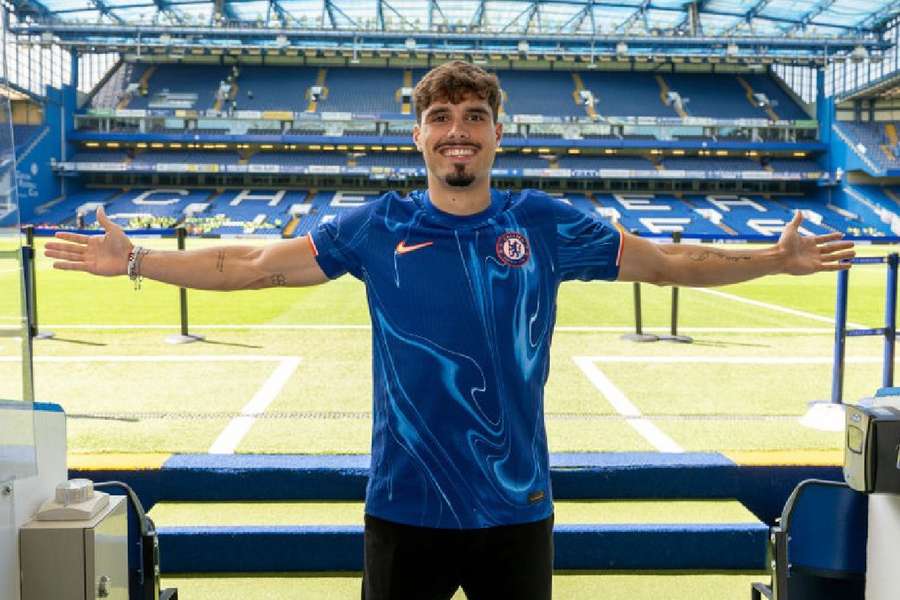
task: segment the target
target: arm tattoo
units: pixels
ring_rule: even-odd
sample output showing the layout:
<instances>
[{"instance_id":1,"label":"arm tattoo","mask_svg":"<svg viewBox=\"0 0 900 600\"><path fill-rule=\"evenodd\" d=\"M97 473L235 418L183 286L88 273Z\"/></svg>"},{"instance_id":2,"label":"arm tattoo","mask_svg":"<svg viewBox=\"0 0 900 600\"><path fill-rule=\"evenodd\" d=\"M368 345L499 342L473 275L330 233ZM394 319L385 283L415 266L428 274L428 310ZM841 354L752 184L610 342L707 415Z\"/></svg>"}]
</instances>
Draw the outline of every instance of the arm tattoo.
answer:
<instances>
[{"instance_id":1,"label":"arm tattoo","mask_svg":"<svg viewBox=\"0 0 900 600\"><path fill-rule=\"evenodd\" d=\"M286 278L283 274L278 274L272 275L271 280L272 285L276 287L281 287L286 286Z\"/></svg>"},{"instance_id":2,"label":"arm tattoo","mask_svg":"<svg viewBox=\"0 0 900 600\"><path fill-rule=\"evenodd\" d=\"M750 260L752 256L745 255L733 256L718 252L707 250L700 251L689 253L688 256L692 261L699 262L705 261L711 257L716 257L726 261L736 263L745 260Z\"/></svg>"},{"instance_id":3,"label":"arm tattoo","mask_svg":"<svg viewBox=\"0 0 900 600\"><path fill-rule=\"evenodd\" d=\"M224 272L225 252L224 250L218 252L216 267L216 270L221 273Z\"/></svg>"}]
</instances>

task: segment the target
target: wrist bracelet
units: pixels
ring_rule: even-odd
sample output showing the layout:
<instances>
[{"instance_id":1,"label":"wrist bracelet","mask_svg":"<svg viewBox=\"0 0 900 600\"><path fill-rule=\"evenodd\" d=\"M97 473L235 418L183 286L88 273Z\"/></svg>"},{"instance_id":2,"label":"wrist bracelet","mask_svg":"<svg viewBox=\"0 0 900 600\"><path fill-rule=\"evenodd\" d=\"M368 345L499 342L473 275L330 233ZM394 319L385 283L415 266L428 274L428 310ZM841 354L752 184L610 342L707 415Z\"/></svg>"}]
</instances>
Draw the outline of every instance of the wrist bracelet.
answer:
<instances>
[{"instance_id":1,"label":"wrist bracelet","mask_svg":"<svg viewBox=\"0 0 900 600\"><path fill-rule=\"evenodd\" d=\"M149 252L149 250L139 246L132 248L128 255L127 274L130 280L134 282L134 289L138 291L141 287L142 276L141 275L141 264L143 259Z\"/></svg>"}]
</instances>

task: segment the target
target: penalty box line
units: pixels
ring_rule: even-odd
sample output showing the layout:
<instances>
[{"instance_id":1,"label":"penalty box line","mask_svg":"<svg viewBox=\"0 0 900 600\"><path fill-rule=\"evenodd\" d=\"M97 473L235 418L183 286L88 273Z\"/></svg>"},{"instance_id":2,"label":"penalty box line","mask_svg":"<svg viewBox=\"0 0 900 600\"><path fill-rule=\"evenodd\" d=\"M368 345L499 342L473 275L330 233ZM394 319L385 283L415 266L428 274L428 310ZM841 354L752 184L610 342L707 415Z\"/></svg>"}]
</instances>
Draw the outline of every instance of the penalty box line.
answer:
<instances>
[{"instance_id":1,"label":"penalty box line","mask_svg":"<svg viewBox=\"0 0 900 600\"><path fill-rule=\"evenodd\" d=\"M35 362L50 363L85 362L89 363L104 362L141 362L145 363L160 362L278 362L278 366L252 398L242 409L240 415L232 419L211 446L208 452L212 454L232 454L254 424L257 417L263 414L270 404L280 393L301 362L301 357L292 356L242 355L197 355L193 356L159 355L135 356L111 355L110 356L52 356L34 357ZM20 362L22 357L0 357L0 362Z\"/></svg>"},{"instance_id":2,"label":"penalty box line","mask_svg":"<svg viewBox=\"0 0 900 600\"><path fill-rule=\"evenodd\" d=\"M683 356L573 356L573 360L589 380L627 423L649 443L660 452L679 453L685 451L679 445L648 419L641 412L609 378L599 367L597 363L641 363L696 364L700 363L715 364L748 364L771 365L798 364L816 365L833 363L833 357L780 357L736 356L699 357ZM847 357L845 362L857 364L877 364L882 362L882 357Z\"/></svg>"},{"instance_id":3,"label":"penalty box line","mask_svg":"<svg viewBox=\"0 0 900 600\"><path fill-rule=\"evenodd\" d=\"M220 434L208 450L209 454L234 454L237 447L252 427L258 416L263 414L267 408L278 395L296 370L302 360L298 357L283 358L279 365L253 397L242 409L240 416L234 417Z\"/></svg>"},{"instance_id":4,"label":"penalty box line","mask_svg":"<svg viewBox=\"0 0 900 600\"><path fill-rule=\"evenodd\" d=\"M635 431L660 452L673 453L681 453L685 450L648 419L644 417L640 411L625 395L600 369L595 362L594 357L584 356L574 356L573 360L591 382Z\"/></svg>"}]
</instances>

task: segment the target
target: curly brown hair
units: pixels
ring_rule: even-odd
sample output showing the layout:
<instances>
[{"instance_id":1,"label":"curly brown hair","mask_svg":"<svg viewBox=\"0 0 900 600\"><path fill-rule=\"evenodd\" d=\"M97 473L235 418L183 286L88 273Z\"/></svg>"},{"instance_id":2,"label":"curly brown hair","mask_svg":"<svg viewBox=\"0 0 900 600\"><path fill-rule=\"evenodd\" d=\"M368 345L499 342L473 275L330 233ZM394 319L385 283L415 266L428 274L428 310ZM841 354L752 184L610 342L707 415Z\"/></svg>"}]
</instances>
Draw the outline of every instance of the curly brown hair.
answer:
<instances>
[{"instance_id":1,"label":"curly brown hair","mask_svg":"<svg viewBox=\"0 0 900 600\"><path fill-rule=\"evenodd\" d=\"M460 60L455 60L436 67L427 73L416 86L413 93L417 122L421 122L422 113L435 101L448 101L455 104L461 102L466 95L473 95L488 103L492 112L494 121L497 123L501 96L499 81L496 75L492 74L477 66Z\"/></svg>"}]
</instances>

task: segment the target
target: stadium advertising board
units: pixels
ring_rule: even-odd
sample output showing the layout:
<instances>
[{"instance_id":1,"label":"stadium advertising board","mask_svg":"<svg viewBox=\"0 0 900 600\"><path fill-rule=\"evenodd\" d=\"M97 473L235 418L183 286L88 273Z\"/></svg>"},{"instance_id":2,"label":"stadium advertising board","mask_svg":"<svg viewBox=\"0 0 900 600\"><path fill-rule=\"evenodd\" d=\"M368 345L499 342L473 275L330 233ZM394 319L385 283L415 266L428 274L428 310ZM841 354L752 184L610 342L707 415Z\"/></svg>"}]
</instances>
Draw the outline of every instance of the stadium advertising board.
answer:
<instances>
[{"instance_id":1,"label":"stadium advertising board","mask_svg":"<svg viewBox=\"0 0 900 600\"><path fill-rule=\"evenodd\" d=\"M606 116L600 115L577 117L566 117L532 114L501 115L500 120L517 124L628 125L643 125L657 127L690 126L723 127L765 127L813 129L818 126L817 120L780 120L774 121L762 118L720 119L705 117ZM221 127L228 127L231 121L240 120L266 119L280 121L321 121L346 123L380 121L414 121L414 115L399 113L368 113L334 112L308 113L304 112L236 110L229 114L209 108L204 113L207 117L219 119ZM167 107L163 105L154 105L150 110L136 109L88 109L84 115L102 117L140 118L149 117L198 118L201 112L184 108Z\"/></svg>"},{"instance_id":2,"label":"stadium advertising board","mask_svg":"<svg viewBox=\"0 0 900 600\"><path fill-rule=\"evenodd\" d=\"M104 172L115 171L122 172L248 173L314 175L320 174L337 175L367 175L373 179L382 179L386 176L423 177L428 175L423 167L347 167L335 165L230 165L210 163L174 163L136 164L84 162L61 162L55 164L54 169L64 172ZM681 170L669 169L658 171L654 169L639 170L609 169L524 168L520 169L492 169L492 177L523 177L569 179L594 179L613 178L662 179L711 178L737 180L815 180L827 178L827 172L772 172L760 170L743 171L725 170Z\"/></svg>"}]
</instances>

